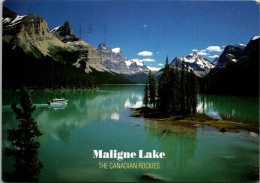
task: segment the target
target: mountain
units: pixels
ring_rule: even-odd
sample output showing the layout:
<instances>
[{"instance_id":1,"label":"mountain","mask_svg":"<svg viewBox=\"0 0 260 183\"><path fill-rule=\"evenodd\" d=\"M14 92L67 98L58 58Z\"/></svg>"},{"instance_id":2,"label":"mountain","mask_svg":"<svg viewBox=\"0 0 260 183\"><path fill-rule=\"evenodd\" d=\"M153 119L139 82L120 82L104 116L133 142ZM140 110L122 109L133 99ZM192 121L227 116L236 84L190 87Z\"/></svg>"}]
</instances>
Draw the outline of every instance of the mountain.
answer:
<instances>
[{"instance_id":1,"label":"mountain","mask_svg":"<svg viewBox=\"0 0 260 183\"><path fill-rule=\"evenodd\" d=\"M92 71L94 69L101 72L105 71L109 71L102 65L102 56L100 52L92 45L87 43L80 38L74 35L70 24L67 20L62 26L59 26L51 30L51 34L52 33L57 36L57 38L68 46L72 48L80 54L80 57L75 65L80 68L80 63L83 63L85 66L85 72L88 73Z\"/></svg>"},{"instance_id":2,"label":"mountain","mask_svg":"<svg viewBox=\"0 0 260 183\"><path fill-rule=\"evenodd\" d=\"M168 65L176 67L176 61L177 63L178 68L181 68L181 63L182 61L187 64L188 64L190 70L191 69L192 69L196 75L202 77L206 75L210 72L210 69L214 68L214 66L210 61L206 59L201 57L201 56L196 53L192 53L185 57L177 57Z\"/></svg>"},{"instance_id":3,"label":"mountain","mask_svg":"<svg viewBox=\"0 0 260 183\"><path fill-rule=\"evenodd\" d=\"M10 10L4 7L2 20L3 26L2 44L3 44L2 70L3 86L4 89L17 89L22 85L32 89L59 88L94 88L96 84L109 83L117 84L126 83L133 83L133 82L122 77L115 73L104 71L107 70L102 64L99 64L103 72L99 72L98 67L91 67L91 63L96 66L98 62L102 63L101 55L95 48L94 46L86 43L81 39L75 36L72 31L68 22L62 27L57 28L55 32L56 35L49 30L47 23L44 18L39 15L30 14L21 16ZM94 71L90 74L86 74L87 66ZM98 59L90 57L98 57Z\"/></svg>"},{"instance_id":4,"label":"mountain","mask_svg":"<svg viewBox=\"0 0 260 183\"><path fill-rule=\"evenodd\" d=\"M251 58L251 57L255 58L259 57L259 44L260 36L255 36L251 38L251 39L244 49L242 53L242 57L245 58Z\"/></svg>"},{"instance_id":5,"label":"mountain","mask_svg":"<svg viewBox=\"0 0 260 183\"><path fill-rule=\"evenodd\" d=\"M212 64L215 66L218 64L219 57L217 57L213 60Z\"/></svg>"},{"instance_id":6,"label":"mountain","mask_svg":"<svg viewBox=\"0 0 260 183\"><path fill-rule=\"evenodd\" d=\"M119 48L115 49L111 49L109 46L104 43L101 43L98 47L98 49L101 53L104 61L105 60L115 60L123 62L124 61L129 60L123 56L122 53L121 49Z\"/></svg>"},{"instance_id":7,"label":"mountain","mask_svg":"<svg viewBox=\"0 0 260 183\"><path fill-rule=\"evenodd\" d=\"M216 69L208 74L205 78L202 79L202 83L200 88L201 92L205 93L218 94L239 95L246 96L259 96L259 50L260 36L254 36L247 45L242 51L236 48L233 50L238 50L239 54L237 54L236 59L237 61L222 68ZM223 54L226 51L224 50ZM230 47L233 48L235 47Z\"/></svg>"},{"instance_id":8,"label":"mountain","mask_svg":"<svg viewBox=\"0 0 260 183\"><path fill-rule=\"evenodd\" d=\"M243 51L244 47L243 47L240 45L230 45L226 46L224 50L220 56L218 60L218 62L216 66L216 70L218 68L223 68L229 65L238 61Z\"/></svg>"},{"instance_id":9,"label":"mountain","mask_svg":"<svg viewBox=\"0 0 260 183\"><path fill-rule=\"evenodd\" d=\"M48 27L47 22L39 15L35 15L31 14L22 16L18 15L14 12L4 7L3 12L3 16L2 20L3 24L3 33L2 40L7 43L13 46L13 48L18 47L22 48L26 52L32 52L36 49L40 51L44 55L49 55L49 47L52 45L58 46L64 48L67 46L62 42L54 35L50 31Z\"/></svg>"},{"instance_id":10,"label":"mountain","mask_svg":"<svg viewBox=\"0 0 260 183\"><path fill-rule=\"evenodd\" d=\"M142 70L145 74L149 69L148 68L141 60L137 59L128 59L122 55L122 52L120 48L111 49L109 46L104 43L101 43L98 47L98 49L100 52L102 56L103 64L108 70L125 75L126 76L133 74L140 74L136 72L142 72Z\"/></svg>"}]
</instances>

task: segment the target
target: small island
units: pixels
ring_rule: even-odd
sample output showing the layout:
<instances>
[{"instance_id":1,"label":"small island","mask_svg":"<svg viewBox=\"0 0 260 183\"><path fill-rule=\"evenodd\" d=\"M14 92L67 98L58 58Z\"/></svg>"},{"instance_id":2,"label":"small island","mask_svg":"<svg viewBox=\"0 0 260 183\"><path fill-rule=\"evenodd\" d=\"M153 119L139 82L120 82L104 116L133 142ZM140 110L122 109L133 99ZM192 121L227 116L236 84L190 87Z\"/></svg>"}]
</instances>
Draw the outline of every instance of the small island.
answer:
<instances>
[{"instance_id":1,"label":"small island","mask_svg":"<svg viewBox=\"0 0 260 183\"><path fill-rule=\"evenodd\" d=\"M229 121L225 120L221 120L213 118L205 114L198 113L197 112L195 116L187 116L189 117L181 116L177 116L159 117L157 109L150 107L141 107L139 108L133 109L134 111L135 112L130 115L133 117L142 117L152 119L163 122L168 122L174 125L181 127L193 129L204 125L213 127L217 128L220 132L239 132L236 130L245 130L249 132L253 132L259 134L259 127L257 124L247 123ZM168 130L164 130L163 133L169 133L172 131Z\"/></svg>"},{"instance_id":2,"label":"small island","mask_svg":"<svg viewBox=\"0 0 260 183\"><path fill-rule=\"evenodd\" d=\"M259 134L259 128L258 124L247 123L243 123L216 119L211 117L205 114L197 113L197 96L199 89L197 82L197 78L193 71L189 69L188 65L184 64L184 62L178 63L177 61L175 66L170 66L168 63L168 57L167 55L165 67L159 80L158 89L156 80L149 71L148 77L148 81L146 84L144 91L144 100L143 98L144 107L137 108L133 114L130 115L133 117L142 117L164 122L169 122L174 125L181 127L184 127L188 129L196 129L197 127L205 125L217 128L220 131L224 133L229 131L238 132L237 130L245 130L249 132L253 132ZM164 130L163 133L170 133L170 130Z\"/></svg>"}]
</instances>

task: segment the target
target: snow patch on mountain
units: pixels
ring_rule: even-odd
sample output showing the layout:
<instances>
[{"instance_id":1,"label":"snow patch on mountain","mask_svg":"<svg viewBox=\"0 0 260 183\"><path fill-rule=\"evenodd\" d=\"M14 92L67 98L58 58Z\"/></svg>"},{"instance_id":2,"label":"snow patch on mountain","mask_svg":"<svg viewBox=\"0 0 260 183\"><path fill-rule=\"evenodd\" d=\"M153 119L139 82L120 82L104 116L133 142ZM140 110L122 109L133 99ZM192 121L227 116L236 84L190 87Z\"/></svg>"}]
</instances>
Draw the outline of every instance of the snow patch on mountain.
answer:
<instances>
[{"instance_id":1,"label":"snow patch on mountain","mask_svg":"<svg viewBox=\"0 0 260 183\"><path fill-rule=\"evenodd\" d=\"M56 27L52 29L51 30L52 33L54 33L62 26L57 26L59 27Z\"/></svg>"},{"instance_id":2,"label":"snow patch on mountain","mask_svg":"<svg viewBox=\"0 0 260 183\"><path fill-rule=\"evenodd\" d=\"M260 36L255 36L251 39L254 40L259 39L260 37Z\"/></svg>"},{"instance_id":3,"label":"snow patch on mountain","mask_svg":"<svg viewBox=\"0 0 260 183\"><path fill-rule=\"evenodd\" d=\"M131 59L132 62L134 62L139 66L144 66L144 63L139 59Z\"/></svg>"},{"instance_id":4,"label":"snow patch on mountain","mask_svg":"<svg viewBox=\"0 0 260 183\"><path fill-rule=\"evenodd\" d=\"M12 27L20 23L23 18L27 16L28 15L22 15L24 16L17 15L17 17L13 20L11 22L7 27Z\"/></svg>"}]
</instances>

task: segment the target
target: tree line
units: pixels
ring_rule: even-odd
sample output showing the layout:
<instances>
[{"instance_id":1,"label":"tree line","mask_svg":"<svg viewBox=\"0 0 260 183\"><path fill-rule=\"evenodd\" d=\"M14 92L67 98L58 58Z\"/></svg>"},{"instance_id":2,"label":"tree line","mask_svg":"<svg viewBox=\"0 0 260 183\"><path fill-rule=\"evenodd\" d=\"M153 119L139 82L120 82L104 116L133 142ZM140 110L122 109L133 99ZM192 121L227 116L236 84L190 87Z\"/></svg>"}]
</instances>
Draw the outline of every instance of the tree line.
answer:
<instances>
[{"instance_id":1,"label":"tree line","mask_svg":"<svg viewBox=\"0 0 260 183\"><path fill-rule=\"evenodd\" d=\"M92 73L85 73L85 68L86 64L85 63L79 68L77 68L71 64L75 63L78 57L78 54L74 52L54 47L50 49L50 55L44 56L37 48L33 47L31 48L30 52L25 53L21 48L17 47L14 49L7 43L3 42L3 57L2 61L3 79L3 89L18 89L22 86L25 86L29 89L43 89L50 88L48 89L77 88L95 88L99 84L112 84L131 83L135 83L115 74L104 72L98 72L94 70Z\"/></svg>"},{"instance_id":2,"label":"tree line","mask_svg":"<svg viewBox=\"0 0 260 183\"><path fill-rule=\"evenodd\" d=\"M176 115L180 115L187 116L196 114L197 101L198 87L196 76L192 70L188 68L188 65L184 64L184 62L181 63L181 67L182 68L178 69L178 63L173 67L169 65L168 61L168 57L167 55L165 67L159 81L158 89L157 90L157 84L156 80L149 71L148 77L148 81L146 84L144 91L144 98L143 102L146 108L149 105L155 107L158 111L161 116Z\"/></svg>"}]
</instances>

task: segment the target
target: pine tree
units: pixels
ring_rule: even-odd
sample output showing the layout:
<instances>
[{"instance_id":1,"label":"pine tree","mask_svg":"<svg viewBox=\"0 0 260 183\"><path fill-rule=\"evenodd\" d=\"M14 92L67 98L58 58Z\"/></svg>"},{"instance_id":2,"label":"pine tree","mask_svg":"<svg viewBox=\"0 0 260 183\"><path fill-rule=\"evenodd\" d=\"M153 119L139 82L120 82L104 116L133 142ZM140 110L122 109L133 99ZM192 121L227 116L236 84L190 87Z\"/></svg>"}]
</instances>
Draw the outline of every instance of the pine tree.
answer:
<instances>
[{"instance_id":1,"label":"pine tree","mask_svg":"<svg viewBox=\"0 0 260 183\"><path fill-rule=\"evenodd\" d=\"M186 63L185 68L186 79L185 88L185 92L186 104L185 109L186 107L185 111L185 115L189 115L191 114L192 104L192 98L193 94L192 96L191 85L191 74L188 69L188 65Z\"/></svg>"},{"instance_id":2,"label":"pine tree","mask_svg":"<svg viewBox=\"0 0 260 183\"><path fill-rule=\"evenodd\" d=\"M179 89L179 81L178 72L175 68L171 68L170 72L169 76L170 74L170 86L171 90L170 91L170 110L171 114L175 115L176 114L177 114L179 106L179 99L178 101L179 95L178 91Z\"/></svg>"},{"instance_id":3,"label":"pine tree","mask_svg":"<svg viewBox=\"0 0 260 183\"><path fill-rule=\"evenodd\" d=\"M5 181L18 182L16 181L23 182L31 182L38 181L38 177L40 174L42 166L43 167L42 163L38 159L38 148L40 147L40 143L34 138L41 136L42 134L39 129L36 121L32 118L32 114L36 108L34 105L33 107L31 102L29 93L25 87L22 87L19 93L21 105L21 107L17 107L15 103L12 105L12 109L16 114L17 121L19 119L18 129L8 129L8 139L11 143L11 147L5 150L5 154L8 156L13 156L15 161L14 168L14 173L5 172Z\"/></svg>"},{"instance_id":4,"label":"pine tree","mask_svg":"<svg viewBox=\"0 0 260 183\"><path fill-rule=\"evenodd\" d=\"M147 83L146 83L144 91L144 97L143 102L146 108L148 106L149 102L149 93Z\"/></svg>"},{"instance_id":5,"label":"pine tree","mask_svg":"<svg viewBox=\"0 0 260 183\"><path fill-rule=\"evenodd\" d=\"M196 111L197 105L197 101L198 87L197 80L195 75L193 71L191 69L190 73L191 91L191 99L192 115L194 116L196 114L197 110ZM203 112L204 114L204 110L203 108ZM204 101L203 104L204 106Z\"/></svg>"},{"instance_id":6,"label":"pine tree","mask_svg":"<svg viewBox=\"0 0 260 183\"><path fill-rule=\"evenodd\" d=\"M170 110L171 106L170 107L172 94L171 92L172 88L170 74L171 68L168 63L168 55L166 58L166 62L165 67L159 81L158 94L158 96L157 107L160 113L166 115L164 114L168 114L169 110Z\"/></svg>"},{"instance_id":7,"label":"pine tree","mask_svg":"<svg viewBox=\"0 0 260 183\"><path fill-rule=\"evenodd\" d=\"M151 106L152 104L154 108L155 107L156 99L157 88L157 84L156 80L152 75L150 70L148 74L149 91L149 103Z\"/></svg>"},{"instance_id":8,"label":"pine tree","mask_svg":"<svg viewBox=\"0 0 260 183\"><path fill-rule=\"evenodd\" d=\"M180 113L183 115L187 114L186 113L186 87L185 89L186 85L186 78L185 65L183 61L182 60L181 67L181 72L180 87Z\"/></svg>"}]
</instances>

